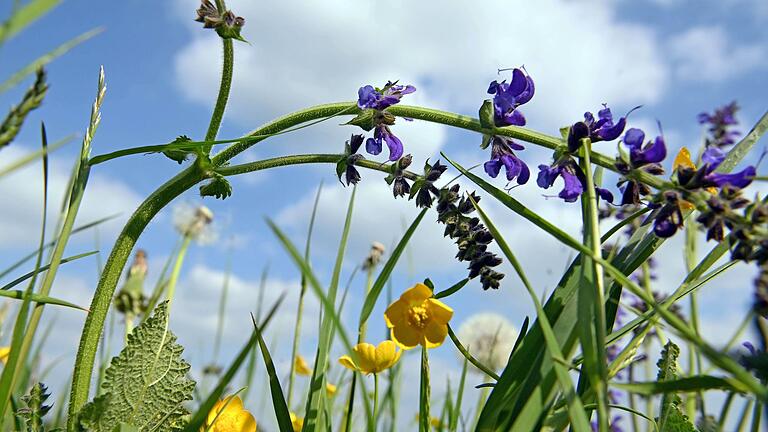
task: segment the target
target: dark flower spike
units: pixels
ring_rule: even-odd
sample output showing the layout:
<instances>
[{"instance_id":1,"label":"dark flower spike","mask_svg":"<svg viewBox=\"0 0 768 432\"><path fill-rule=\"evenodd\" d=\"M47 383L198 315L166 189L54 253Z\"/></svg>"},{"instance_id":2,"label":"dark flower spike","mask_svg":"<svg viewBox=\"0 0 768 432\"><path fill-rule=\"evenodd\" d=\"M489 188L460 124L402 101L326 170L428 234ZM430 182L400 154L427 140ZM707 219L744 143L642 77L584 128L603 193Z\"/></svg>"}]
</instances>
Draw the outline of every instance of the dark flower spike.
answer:
<instances>
[{"instance_id":1,"label":"dark flower spike","mask_svg":"<svg viewBox=\"0 0 768 432\"><path fill-rule=\"evenodd\" d=\"M412 162L412 156L409 154L402 157L390 166L390 174L384 179L388 184L393 185L393 194L395 198L403 196L410 193L411 188L404 176L405 171Z\"/></svg>"},{"instance_id":2,"label":"dark flower spike","mask_svg":"<svg viewBox=\"0 0 768 432\"><path fill-rule=\"evenodd\" d=\"M683 216L680 204L681 198L678 192L672 191L666 191L663 195L665 202L658 212L654 221L653 231L659 237L664 238L668 238L674 235L677 231L683 227Z\"/></svg>"},{"instance_id":3,"label":"dark flower spike","mask_svg":"<svg viewBox=\"0 0 768 432\"><path fill-rule=\"evenodd\" d=\"M424 167L424 176L416 180L410 190L409 200L416 198L416 206L420 208L431 207L434 199L433 196L437 197L441 194L438 188L434 186L434 182L436 182L447 169L447 165L442 165L439 160L434 165L430 165L428 159Z\"/></svg>"},{"instance_id":4,"label":"dark flower spike","mask_svg":"<svg viewBox=\"0 0 768 432\"><path fill-rule=\"evenodd\" d=\"M509 84L505 80L501 82L495 81L491 82L487 92L493 95L494 119L496 126L501 127L511 125L520 126L524 126L526 122L524 115L515 109L530 101L534 94L535 88L533 81L522 68L514 68L511 82Z\"/></svg>"},{"instance_id":5,"label":"dark flower spike","mask_svg":"<svg viewBox=\"0 0 768 432\"><path fill-rule=\"evenodd\" d=\"M201 6L196 11L197 16L195 21L204 23L204 28L215 29L219 36L225 39L236 39L242 41L246 41L240 34L241 30L245 23L245 19L235 15L230 9L221 13L215 5L209 0L201 0Z\"/></svg>"},{"instance_id":6,"label":"dark flower spike","mask_svg":"<svg viewBox=\"0 0 768 432\"><path fill-rule=\"evenodd\" d=\"M577 163L571 157L564 157L550 166L542 164L538 166L540 171L537 178L537 184L542 188L547 189L552 186L558 177L562 178L565 186L557 196L567 202L575 202L584 191L586 180L583 172Z\"/></svg>"}]
</instances>

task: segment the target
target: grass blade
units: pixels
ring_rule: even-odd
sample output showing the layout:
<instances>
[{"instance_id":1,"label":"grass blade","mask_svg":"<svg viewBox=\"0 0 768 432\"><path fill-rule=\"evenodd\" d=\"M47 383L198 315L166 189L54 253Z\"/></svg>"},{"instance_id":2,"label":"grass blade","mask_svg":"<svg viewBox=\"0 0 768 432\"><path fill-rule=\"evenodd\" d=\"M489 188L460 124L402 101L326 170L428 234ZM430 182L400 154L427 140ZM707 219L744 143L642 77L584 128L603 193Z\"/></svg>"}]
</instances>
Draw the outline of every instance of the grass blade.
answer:
<instances>
[{"instance_id":1,"label":"grass blade","mask_svg":"<svg viewBox=\"0 0 768 432\"><path fill-rule=\"evenodd\" d=\"M46 271L50 268L50 264L38 268L27 273L8 283L1 287L0 286L0 291L8 290L13 287L38 274ZM98 253L98 251L91 251L88 252L61 259L60 264L63 264L81 259Z\"/></svg>"},{"instance_id":2,"label":"grass blade","mask_svg":"<svg viewBox=\"0 0 768 432\"><path fill-rule=\"evenodd\" d=\"M257 337L259 345L264 361L269 378L270 390L274 409L280 432L294 432L289 410L285 400L279 380L276 373L275 367L267 346L262 337L262 333L252 315L254 330Z\"/></svg>"},{"instance_id":3,"label":"grass blade","mask_svg":"<svg viewBox=\"0 0 768 432\"><path fill-rule=\"evenodd\" d=\"M0 44L13 37L19 32L44 15L61 2L61 0L33 0L14 10L10 18L0 26Z\"/></svg>"}]
</instances>

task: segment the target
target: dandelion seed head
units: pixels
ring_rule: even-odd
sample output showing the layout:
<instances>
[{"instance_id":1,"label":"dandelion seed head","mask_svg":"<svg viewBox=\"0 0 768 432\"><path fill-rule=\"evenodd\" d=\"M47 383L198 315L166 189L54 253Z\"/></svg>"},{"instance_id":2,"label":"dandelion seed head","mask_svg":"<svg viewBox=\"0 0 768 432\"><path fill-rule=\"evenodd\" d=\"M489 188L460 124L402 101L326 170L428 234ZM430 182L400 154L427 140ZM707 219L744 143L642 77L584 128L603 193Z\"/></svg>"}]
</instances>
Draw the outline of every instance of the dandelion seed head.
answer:
<instances>
[{"instance_id":1,"label":"dandelion seed head","mask_svg":"<svg viewBox=\"0 0 768 432\"><path fill-rule=\"evenodd\" d=\"M201 205L195 205L188 203L182 203L173 208L173 224L175 228L179 233L190 237L198 243L203 245L215 242L217 238L217 234L213 225L212 226L214 216L212 211L205 206Z\"/></svg>"},{"instance_id":2,"label":"dandelion seed head","mask_svg":"<svg viewBox=\"0 0 768 432\"><path fill-rule=\"evenodd\" d=\"M467 348L470 353L483 364L494 370L498 370L505 366L514 346L517 336L517 330L508 320L499 314L486 312L476 314L468 318L460 327L458 333L458 338Z\"/></svg>"}]
</instances>

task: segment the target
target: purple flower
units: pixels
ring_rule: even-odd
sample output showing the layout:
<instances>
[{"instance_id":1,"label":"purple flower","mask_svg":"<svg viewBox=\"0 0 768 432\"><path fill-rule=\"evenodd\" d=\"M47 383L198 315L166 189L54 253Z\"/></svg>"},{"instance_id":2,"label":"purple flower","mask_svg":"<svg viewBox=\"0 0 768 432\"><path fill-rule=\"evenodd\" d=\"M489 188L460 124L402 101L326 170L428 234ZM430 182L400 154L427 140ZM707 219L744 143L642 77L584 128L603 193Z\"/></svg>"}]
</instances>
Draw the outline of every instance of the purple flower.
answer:
<instances>
[{"instance_id":1,"label":"purple flower","mask_svg":"<svg viewBox=\"0 0 768 432\"><path fill-rule=\"evenodd\" d=\"M374 136L366 139L366 152L375 155L381 153L384 142L390 150L389 161L397 161L403 154L403 145L400 139L392 133L390 126L394 125L395 119L393 115L384 112L385 109L398 103L403 96L415 92L415 87L411 85L400 85L395 82L388 82L381 90L369 85L361 87L358 92L358 106L362 109L370 109L375 111L372 118ZM370 126L364 127L365 130L370 130Z\"/></svg>"},{"instance_id":2,"label":"purple flower","mask_svg":"<svg viewBox=\"0 0 768 432\"><path fill-rule=\"evenodd\" d=\"M567 202L575 202L583 192L586 183L586 179L581 169L571 157L565 157L556 162L552 166L544 165L539 165L539 173L537 179L537 184L542 188L547 189L552 186L558 177L562 178L564 183L564 187L557 196Z\"/></svg>"},{"instance_id":3,"label":"purple flower","mask_svg":"<svg viewBox=\"0 0 768 432\"><path fill-rule=\"evenodd\" d=\"M683 216L680 204L681 198L678 192L674 191L667 191L663 193L665 201L664 205L659 209L654 220L653 230L656 235L661 238L668 238L674 235L677 231L683 227Z\"/></svg>"},{"instance_id":4,"label":"purple flower","mask_svg":"<svg viewBox=\"0 0 768 432\"><path fill-rule=\"evenodd\" d=\"M366 141L366 151L373 155L378 155L382 150L382 142L386 143L390 151L389 160L394 161L398 160L403 155L403 146L401 140L392 133L388 125L384 124L377 124L374 130L374 137L369 137Z\"/></svg>"},{"instance_id":5,"label":"purple flower","mask_svg":"<svg viewBox=\"0 0 768 432\"><path fill-rule=\"evenodd\" d=\"M372 109L381 111L393 105L397 104L404 95L412 93L416 91L415 87L411 85L398 85L397 82L387 82L383 89L377 89L370 85L363 86L358 91L358 106L362 109Z\"/></svg>"},{"instance_id":6,"label":"purple flower","mask_svg":"<svg viewBox=\"0 0 768 432\"><path fill-rule=\"evenodd\" d=\"M611 141L619 137L624 130L626 124L626 120L629 115L635 108L614 123L611 111L606 104L603 104L603 109L599 110L597 121L591 112L585 112L583 122L574 123L571 128L567 139L569 151L576 152L581 145L581 140L589 137L592 142L607 141Z\"/></svg>"},{"instance_id":7,"label":"purple flower","mask_svg":"<svg viewBox=\"0 0 768 432\"><path fill-rule=\"evenodd\" d=\"M494 119L496 126L502 127L509 125L522 126L526 124L526 120L522 113L516 110L520 106L530 101L534 94L535 90L534 83L530 76L521 68L514 68L511 82L507 84L506 79L500 83L496 81L491 82L487 92L494 95L493 99L494 111Z\"/></svg>"},{"instance_id":8,"label":"purple flower","mask_svg":"<svg viewBox=\"0 0 768 432\"><path fill-rule=\"evenodd\" d=\"M699 114L697 118L700 124L710 126L707 128L708 134L704 143L708 147L723 147L731 145L736 142L736 138L740 135L740 131L732 130L730 126L736 126L738 122L735 115L739 108L735 101L729 104L716 109L712 114L704 112Z\"/></svg>"},{"instance_id":9,"label":"purple flower","mask_svg":"<svg viewBox=\"0 0 768 432\"><path fill-rule=\"evenodd\" d=\"M512 181L516 178L519 185L526 184L530 177L530 171L527 165L519 158L514 154L514 150L524 150L523 146L516 143L512 140L508 138L499 136L492 137L491 152L491 159L484 164L484 168L487 174L493 178L497 177L502 167L506 169L506 177L508 181Z\"/></svg>"},{"instance_id":10,"label":"purple flower","mask_svg":"<svg viewBox=\"0 0 768 432\"><path fill-rule=\"evenodd\" d=\"M625 134L623 142L630 150L630 162L633 168L638 168L644 165L654 163L658 163L664 160L667 154L666 147L662 136L657 136L653 141L649 141L644 147L643 144L645 138L645 134L642 130L635 128L630 128Z\"/></svg>"},{"instance_id":11,"label":"purple flower","mask_svg":"<svg viewBox=\"0 0 768 432\"><path fill-rule=\"evenodd\" d=\"M704 177L707 181L715 186L720 187L727 185L740 189L747 187L756 175L756 168L753 166L748 166L739 172L730 174L720 173L712 173Z\"/></svg>"}]
</instances>

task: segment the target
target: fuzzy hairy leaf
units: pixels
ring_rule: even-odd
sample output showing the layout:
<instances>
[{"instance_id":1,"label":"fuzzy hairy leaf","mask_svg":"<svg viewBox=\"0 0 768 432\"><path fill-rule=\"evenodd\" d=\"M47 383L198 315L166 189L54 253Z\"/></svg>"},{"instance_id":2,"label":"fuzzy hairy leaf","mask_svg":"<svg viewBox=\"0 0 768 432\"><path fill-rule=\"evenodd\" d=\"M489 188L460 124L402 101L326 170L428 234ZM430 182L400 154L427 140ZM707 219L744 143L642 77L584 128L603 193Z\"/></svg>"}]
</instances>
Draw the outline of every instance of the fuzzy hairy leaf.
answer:
<instances>
[{"instance_id":1,"label":"fuzzy hairy leaf","mask_svg":"<svg viewBox=\"0 0 768 432\"><path fill-rule=\"evenodd\" d=\"M661 414L658 420L658 426L660 430L672 432L696 432L695 428L690 422L687 416L681 411L680 406L682 402L681 398L675 393L665 393L661 402ZM678 372L677 359L680 353L679 347L670 341L665 346L662 352L661 357L657 363L658 370L657 381L662 382L676 380L678 379Z\"/></svg>"},{"instance_id":2,"label":"fuzzy hairy leaf","mask_svg":"<svg viewBox=\"0 0 768 432\"><path fill-rule=\"evenodd\" d=\"M80 425L86 430L109 431L132 426L140 430L167 431L180 430L183 426L182 418L188 411L181 405L185 401L191 399L195 383L186 377L191 366L181 358L183 348L175 342L177 337L168 329L168 302L159 305L152 316L136 328L129 336L127 345L118 356L114 358L106 372L103 388L103 394L85 406L79 416Z\"/></svg>"}]
</instances>

